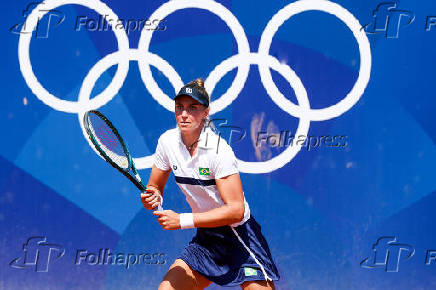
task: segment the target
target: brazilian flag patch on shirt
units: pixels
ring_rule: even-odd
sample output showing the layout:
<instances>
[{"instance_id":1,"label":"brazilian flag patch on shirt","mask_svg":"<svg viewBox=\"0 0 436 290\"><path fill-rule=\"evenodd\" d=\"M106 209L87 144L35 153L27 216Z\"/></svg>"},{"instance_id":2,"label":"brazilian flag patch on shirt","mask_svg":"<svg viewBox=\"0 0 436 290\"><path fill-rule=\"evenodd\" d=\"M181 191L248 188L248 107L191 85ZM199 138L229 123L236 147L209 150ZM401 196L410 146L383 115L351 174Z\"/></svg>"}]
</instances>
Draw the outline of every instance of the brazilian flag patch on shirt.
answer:
<instances>
[{"instance_id":1,"label":"brazilian flag patch on shirt","mask_svg":"<svg viewBox=\"0 0 436 290\"><path fill-rule=\"evenodd\" d=\"M209 168L201 168L200 166L199 170L199 174L201 175L205 175L209 176L210 175L210 171Z\"/></svg>"},{"instance_id":2,"label":"brazilian flag patch on shirt","mask_svg":"<svg viewBox=\"0 0 436 290\"><path fill-rule=\"evenodd\" d=\"M244 272L245 276L257 276L257 270L249 267L244 267Z\"/></svg>"}]
</instances>

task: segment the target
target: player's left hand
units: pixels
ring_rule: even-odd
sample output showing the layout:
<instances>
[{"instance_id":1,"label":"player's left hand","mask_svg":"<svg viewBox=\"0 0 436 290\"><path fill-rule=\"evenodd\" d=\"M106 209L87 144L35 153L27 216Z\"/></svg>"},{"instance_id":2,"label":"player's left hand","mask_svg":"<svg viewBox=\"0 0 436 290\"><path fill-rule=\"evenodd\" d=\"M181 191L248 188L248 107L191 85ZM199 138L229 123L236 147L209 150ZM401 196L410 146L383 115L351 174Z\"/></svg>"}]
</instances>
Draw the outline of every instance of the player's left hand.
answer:
<instances>
[{"instance_id":1,"label":"player's left hand","mask_svg":"<svg viewBox=\"0 0 436 290\"><path fill-rule=\"evenodd\" d=\"M157 221L159 222L163 229L168 230L176 230L181 228L180 225L180 219L179 214L175 212L172 210L165 210L163 211L155 211L152 213L158 217Z\"/></svg>"}]
</instances>

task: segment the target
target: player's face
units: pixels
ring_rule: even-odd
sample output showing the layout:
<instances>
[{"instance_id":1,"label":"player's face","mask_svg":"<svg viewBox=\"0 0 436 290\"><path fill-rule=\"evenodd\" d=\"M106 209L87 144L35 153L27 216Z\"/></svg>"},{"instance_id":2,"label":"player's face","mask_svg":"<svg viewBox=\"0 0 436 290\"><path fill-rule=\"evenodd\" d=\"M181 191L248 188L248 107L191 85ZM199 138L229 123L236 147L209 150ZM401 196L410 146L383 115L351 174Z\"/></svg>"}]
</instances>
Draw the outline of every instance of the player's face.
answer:
<instances>
[{"instance_id":1,"label":"player's face","mask_svg":"<svg viewBox=\"0 0 436 290\"><path fill-rule=\"evenodd\" d=\"M175 114L177 123L179 127L182 132L191 132L197 129L202 127L204 119L208 117L209 112L209 108L207 108L192 98L188 96L181 96L176 99L175 104Z\"/></svg>"}]
</instances>

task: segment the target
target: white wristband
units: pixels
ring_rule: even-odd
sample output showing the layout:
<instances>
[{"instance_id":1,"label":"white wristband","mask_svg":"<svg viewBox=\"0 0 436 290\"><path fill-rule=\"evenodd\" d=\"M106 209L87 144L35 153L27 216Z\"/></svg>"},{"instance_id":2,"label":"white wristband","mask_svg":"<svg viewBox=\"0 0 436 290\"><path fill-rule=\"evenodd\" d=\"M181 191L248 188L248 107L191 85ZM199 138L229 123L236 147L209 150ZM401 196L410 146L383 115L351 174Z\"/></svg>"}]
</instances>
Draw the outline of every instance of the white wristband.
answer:
<instances>
[{"instance_id":1,"label":"white wristband","mask_svg":"<svg viewBox=\"0 0 436 290\"><path fill-rule=\"evenodd\" d=\"M196 227L194 225L193 214L191 213L183 213L179 215L180 217L180 223L181 229L187 229Z\"/></svg>"}]
</instances>

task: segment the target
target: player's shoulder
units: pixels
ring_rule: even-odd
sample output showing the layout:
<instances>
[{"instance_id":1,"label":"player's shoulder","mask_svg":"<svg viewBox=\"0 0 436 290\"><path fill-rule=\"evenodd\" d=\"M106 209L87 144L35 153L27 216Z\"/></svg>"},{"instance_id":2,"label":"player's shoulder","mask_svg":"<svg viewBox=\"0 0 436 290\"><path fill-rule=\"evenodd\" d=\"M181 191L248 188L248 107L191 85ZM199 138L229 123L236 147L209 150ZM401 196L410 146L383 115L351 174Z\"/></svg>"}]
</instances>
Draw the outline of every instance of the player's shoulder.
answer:
<instances>
[{"instance_id":1,"label":"player's shoulder","mask_svg":"<svg viewBox=\"0 0 436 290\"><path fill-rule=\"evenodd\" d=\"M161 134L159 138L159 142L164 143L170 142L174 142L174 140L178 140L179 132L178 128L176 127L177 128L173 128L166 131L162 134Z\"/></svg>"},{"instance_id":2,"label":"player's shoulder","mask_svg":"<svg viewBox=\"0 0 436 290\"><path fill-rule=\"evenodd\" d=\"M210 129L207 129L202 135L200 144L198 144L202 147L200 148L207 149L208 154L211 154L221 156L225 156L229 154L233 154L233 150L230 145L229 146L225 139L221 134L217 133Z\"/></svg>"}]
</instances>

